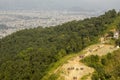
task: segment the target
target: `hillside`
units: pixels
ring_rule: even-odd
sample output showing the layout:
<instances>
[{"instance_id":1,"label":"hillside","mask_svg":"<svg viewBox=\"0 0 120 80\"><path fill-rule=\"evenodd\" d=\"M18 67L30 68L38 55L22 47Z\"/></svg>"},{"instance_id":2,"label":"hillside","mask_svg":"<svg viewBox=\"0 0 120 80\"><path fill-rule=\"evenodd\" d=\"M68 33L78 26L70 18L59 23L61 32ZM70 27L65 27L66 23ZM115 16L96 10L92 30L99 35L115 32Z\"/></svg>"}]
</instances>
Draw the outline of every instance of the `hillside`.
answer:
<instances>
[{"instance_id":1,"label":"hillside","mask_svg":"<svg viewBox=\"0 0 120 80\"><path fill-rule=\"evenodd\" d=\"M119 16L119 15L115 10L111 10L102 15L97 17L93 17L89 19L87 19L80 21L74 21L62 24L63 25L54 26L47 28L42 28L40 27L32 29L27 29L20 31L17 32L2 39L0 39L0 80L39 80L43 78L48 72L50 70L50 66L54 64L54 63L58 61L65 56L69 55L70 54L76 53L80 51L89 45L97 43L100 36L113 27L113 26L108 26L111 25ZM118 24L117 22L114 26L117 26Z\"/></svg>"},{"instance_id":2,"label":"hillside","mask_svg":"<svg viewBox=\"0 0 120 80\"><path fill-rule=\"evenodd\" d=\"M120 80L120 59L119 61L120 55L120 49L111 53L109 53L106 55L101 57L95 56L91 55L93 56L86 57L84 60L81 60L87 65L95 69L95 71L92 76L92 80Z\"/></svg>"},{"instance_id":3,"label":"hillside","mask_svg":"<svg viewBox=\"0 0 120 80\"><path fill-rule=\"evenodd\" d=\"M92 77L93 72L95 71L94 67L89 66L90 63L91 65L94 64L94 61L98 61L98 57L101 56L107 55L110 52L112 52L119 49L115 47L112 45L102 44L98 43L100 44L95 44L88 47L81 52L75 56L72 57L62 64L58 67L55 71L51 72L51 74L44 77L43 80L62 80L60 79L65 80L75 80L73 79L78 80L91 80L91 75ZM101 68L101 67L99 68L100 65L96 64L96 65L100 70ZM90 53L89 50L92 50ZM83 63L88 63L88 65L86 64ZM98 80L96 79L92 79L93 80ZM89 58L90 56L90 60ZM98 50L95 50L96 49ZM50 77L47 77L48 76Z\"/></svg>"}]
</instances>

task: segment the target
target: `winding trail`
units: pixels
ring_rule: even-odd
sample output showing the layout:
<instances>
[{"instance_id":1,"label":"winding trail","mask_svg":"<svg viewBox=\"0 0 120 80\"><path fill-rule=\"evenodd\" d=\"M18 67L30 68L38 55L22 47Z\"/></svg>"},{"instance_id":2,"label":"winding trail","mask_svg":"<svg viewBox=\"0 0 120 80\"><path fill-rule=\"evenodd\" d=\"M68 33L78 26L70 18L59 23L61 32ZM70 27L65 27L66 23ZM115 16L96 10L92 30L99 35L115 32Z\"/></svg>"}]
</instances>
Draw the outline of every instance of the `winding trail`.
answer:
<instances>
[{"instance_id":1,"label":"winding trail","mask_svg":"<svg viewBox=\"0 0 120 80\"><path fill-rule=\"evenodd\" d=\"M92 72L93 74L94 70L93 68L87 66L81 62L80 61L80 60L85 58L86 56L95 55L101 56L105 55L110 52L112 52L118 49L116 48L112 45L98 44L95 45L93 45L87 48L83 51L83 54L77 56L67 61L68 62L64 64L60 67L56 69L54 73L57 74L59 73L60 74L60 78L59 76L58 80L82 80L81 78L85 77L85 79L83 80L91 80Z\"/></svg>"}]
</instances>

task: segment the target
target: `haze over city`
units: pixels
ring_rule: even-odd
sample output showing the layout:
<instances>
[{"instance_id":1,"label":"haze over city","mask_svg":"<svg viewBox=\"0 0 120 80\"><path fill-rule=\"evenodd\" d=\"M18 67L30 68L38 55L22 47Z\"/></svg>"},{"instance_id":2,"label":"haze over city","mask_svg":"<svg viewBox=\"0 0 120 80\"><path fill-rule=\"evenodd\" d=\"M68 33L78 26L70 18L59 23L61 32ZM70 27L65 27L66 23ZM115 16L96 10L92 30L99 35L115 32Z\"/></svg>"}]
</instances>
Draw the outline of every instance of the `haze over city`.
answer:
<instances>
[{"instance_id":1,"label":"haze over city","mask_svg":"<svg viewBox=\"0 0 120 80\"><path fill-rule=\"evenodd\" d=\"M120 0L0 0L0 10L33 10L31 9L36 10L57 10L55 9L60 10L103 10L114 9L112 8L116 9L119 9L120 5L119 6Z\"/></svg>"}]
</instances>

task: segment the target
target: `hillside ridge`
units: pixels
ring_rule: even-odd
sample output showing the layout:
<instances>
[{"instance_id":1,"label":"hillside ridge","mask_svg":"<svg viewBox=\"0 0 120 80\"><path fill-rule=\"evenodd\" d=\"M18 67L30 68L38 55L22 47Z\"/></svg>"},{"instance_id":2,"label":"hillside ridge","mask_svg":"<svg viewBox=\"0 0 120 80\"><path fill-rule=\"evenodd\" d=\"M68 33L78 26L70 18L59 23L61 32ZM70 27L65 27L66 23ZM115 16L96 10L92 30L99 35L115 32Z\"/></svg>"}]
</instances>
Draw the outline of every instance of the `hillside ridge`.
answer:
<instances>
[{"instance_id":1,"label":"hillside ridge","mask_svg":"<svg viewBox=\"0 0 120 80\"><path fill-rule=\"evenodd\" d=\"M32 29L27 29L16 32L4 38L0 39L0 80L40 80L46 76L47 74L51 74L51 69L53 70L55 69L66 61L68 60L87 47L93 44L95 44L99 42L99 38L105 34L107 32L113 28L117 26L118 28L119 24L118 17L120 16L118 12L117 12L113 9L114 10L110 10L104 14L97 17L88 18L83 20L77 21L73 21L56 26L48 27L44 28L40 27ZM114 33L109 32L109 35L111 35ZM118 44L119 44L119 40L115 42ZM64 60L63 57L66 57ZM113 25L111 24L116 23ZM118 22L115 21L117 20ZM62 59L62 63L61 61Z\"/></svg>"}]
</instances>

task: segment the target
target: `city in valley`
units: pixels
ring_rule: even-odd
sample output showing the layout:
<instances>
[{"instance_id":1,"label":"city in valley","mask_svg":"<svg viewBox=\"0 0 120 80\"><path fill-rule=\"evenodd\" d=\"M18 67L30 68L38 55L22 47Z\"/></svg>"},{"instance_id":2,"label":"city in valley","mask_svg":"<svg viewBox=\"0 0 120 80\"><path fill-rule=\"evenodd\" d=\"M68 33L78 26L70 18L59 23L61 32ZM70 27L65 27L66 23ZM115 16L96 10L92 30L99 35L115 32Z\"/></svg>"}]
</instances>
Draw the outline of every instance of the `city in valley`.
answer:
<instances>
[{"instance_id":1,"label":"city in valley","mask_svg":"<svg viewBox=\"0 0 120 80\"><path fill-rule=\"evenodd\" d=\"M88 18L92 16L96 16L96 13L92 12L91 13L89 12L70 11L27 11L23 10L21 11L0 11L0 38L4 37L12 33L23 29L34 28L40 26L46 27L58 25L63 23L66 22L74 20L81 20L85 18Z\"/></svg>"}]
</instances>

